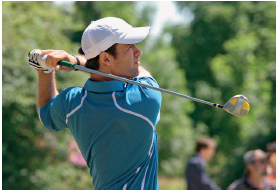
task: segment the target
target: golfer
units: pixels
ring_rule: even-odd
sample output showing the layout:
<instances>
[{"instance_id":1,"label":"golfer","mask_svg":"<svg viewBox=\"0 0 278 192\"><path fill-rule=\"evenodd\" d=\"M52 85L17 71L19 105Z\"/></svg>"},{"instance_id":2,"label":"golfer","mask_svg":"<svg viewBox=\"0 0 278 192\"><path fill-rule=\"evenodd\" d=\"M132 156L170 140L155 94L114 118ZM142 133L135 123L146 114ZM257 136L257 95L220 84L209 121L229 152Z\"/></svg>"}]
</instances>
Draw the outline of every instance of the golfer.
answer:
<instances>
[{"instance_id":1,"label":"golfer","mask_svg":"<svg viewBox=\"0 0 278 192\"><path fill-rule=\"evenodd\" d=\"M79 51L83 56L74 56L60 50L31 51L29 59L29 64L38 70L38 87L37 104L40 120L46 128L56 131L60 131L67 128L71 131L86 162L89 167L95 189L140 189L149 190L158 189L158 155L156 126L160 118L161 92L136 85L115 80L95 74L92 74L83 87L69 87L58 93L55 80L55 70L71 71L72 69L58 65L58 61L64 60L106 73L122 77L153 86L158 87L157 82L146 69L140 66L140 56L143 52L135 45L147 37L150 27L144 27L134 28L122 19L112 17L108 17L93 22L86 28L83 34ZM46 62L39 57L48 54Z\"/></svg>"}]
</instances>

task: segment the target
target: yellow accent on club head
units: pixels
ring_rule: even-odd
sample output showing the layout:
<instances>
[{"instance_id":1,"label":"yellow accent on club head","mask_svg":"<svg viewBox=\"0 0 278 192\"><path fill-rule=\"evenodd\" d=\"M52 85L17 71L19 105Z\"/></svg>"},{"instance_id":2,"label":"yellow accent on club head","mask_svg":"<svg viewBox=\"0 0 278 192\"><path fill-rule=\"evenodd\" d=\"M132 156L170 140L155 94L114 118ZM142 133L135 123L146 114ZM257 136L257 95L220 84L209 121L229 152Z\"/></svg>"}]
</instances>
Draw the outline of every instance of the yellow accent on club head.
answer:
<instances>
[{"instance_id":1,"label":"yellow accent on club head","mask_svg":"<svg viewBox=\"0 0 278 192\"><path fill-rule=\"evenodd\" d=\"M242 109L250 110L250 106L248 102L245 100L244 100L243 104Z\"/></svg>"},{"instance_id":2,"label":"yellow accent on club head","mask_svg":"<svg viewBox=\"0 0 278 192\"><path fill-rule=\"evenodd\" d=\"M239 98L234 98L230 100L229 103L234 104L232 105L236 105L236 104Z\"/></svg>"}]
</instances>

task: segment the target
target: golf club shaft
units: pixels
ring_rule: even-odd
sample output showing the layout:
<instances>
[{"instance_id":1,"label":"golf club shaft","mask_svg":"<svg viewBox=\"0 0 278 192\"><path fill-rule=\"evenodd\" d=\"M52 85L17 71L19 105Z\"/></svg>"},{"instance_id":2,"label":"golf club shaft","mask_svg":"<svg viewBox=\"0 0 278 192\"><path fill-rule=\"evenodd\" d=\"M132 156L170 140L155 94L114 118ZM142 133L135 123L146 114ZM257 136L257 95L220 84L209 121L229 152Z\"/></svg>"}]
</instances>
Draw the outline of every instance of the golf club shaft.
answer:
<instances>
[{"instance_id":1,"label":"golf club shaft","mask_svg":"<svg viewBox=\"0 0 278 192\"><path fill-rule=\"evenodd\" d=\"M184 98L185 98L198 102L213 106L219 108L223 108L223 105L218 105L220 104L213 103L199 99L185 95L171 91L160 88L158 88L148 85L139 83L135 81L131 80L121 77L105 73L95 70L91 69L78 65L65 61L59 61L58 64L61 65L76 69L77 69L84 72L97 74L100 75L111 78L121 81L127 82L133 84L148 88L174 95Z\"/></svg>"}]
</instances>

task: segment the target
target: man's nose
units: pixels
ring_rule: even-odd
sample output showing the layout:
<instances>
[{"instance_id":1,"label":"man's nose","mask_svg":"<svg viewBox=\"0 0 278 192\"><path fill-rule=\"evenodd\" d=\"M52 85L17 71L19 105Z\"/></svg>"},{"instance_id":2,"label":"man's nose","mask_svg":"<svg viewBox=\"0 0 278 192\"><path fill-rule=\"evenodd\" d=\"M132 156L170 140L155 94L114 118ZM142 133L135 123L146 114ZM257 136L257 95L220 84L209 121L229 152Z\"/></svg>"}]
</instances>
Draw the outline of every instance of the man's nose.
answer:
<instances>
[{"instance_id":1,"label":"man's nose","mask_svg":"<svg viewBox=\"0 0 278 192\"><path fill-rule=\"evenodd\" d=\"M136 46L136 43L134 46L134 56L138 57L138 56L142 55L142 51Z\"/></svg>"}]
</instances>

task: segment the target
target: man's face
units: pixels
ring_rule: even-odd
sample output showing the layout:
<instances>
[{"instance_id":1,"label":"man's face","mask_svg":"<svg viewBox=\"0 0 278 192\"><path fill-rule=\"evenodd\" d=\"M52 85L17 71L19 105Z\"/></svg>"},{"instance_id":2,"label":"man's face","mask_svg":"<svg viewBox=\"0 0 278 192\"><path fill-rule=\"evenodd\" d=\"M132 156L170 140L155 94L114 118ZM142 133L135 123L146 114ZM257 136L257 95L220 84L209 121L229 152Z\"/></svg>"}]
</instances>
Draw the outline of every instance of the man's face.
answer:
<instances>
[{"instance_id":1,"label":"man's face","mask_svg":"<svg viewBox=\"0 0 278 192\"><path fill-rule=\"evenodd\" d=\"M215 146L209 146L207 150L208 150L207 154L208 152L208 157L209 161L212 159L215 154L215 149L216 151L215 147L216 148Z\"/></svg>"},{"instance_id":2,"label":"man's face","mask_svg":"<svg viewBox=\"0 0 278 192\"><path fill-rule=\"evenodd\" d=\"M272 153L271 153L269 158L269 162L272 167L276 169L276 152Z\"/></svg>"},{"instance_id":3,"label":"man's face","mask_svg":"<svg viewBox=\"0 0 278 192\"><path fill-rule=\"evenodd\" d=\"M254 162L252 164L252 169L258 174L263 176L267 174L267 163L268 163L267 159L257 159L259 160L254 160Z\"/></svg>"},{"instance_id":4,"label":"man's face","mask_svg":"<svg viewBox=\"0 0 278 192\"><path fill-rule=\"evenodd\" d=\"M211 160L215 154L215 152L216 146L210 146L210 145L206 148L202 149L202 153L201 151L202 156L206 159L207 162Z\"/></svg>"},{"instance_id":5,"label":"man's face","mask_svg":"<svg viewBox=\"0 0 278 192\"><path fill-rule=\"evenodd\" d=\"M127 78L131 78L135 77L139 75L139 67L140 63L139 61L139 57L142 53L142 51L134 44L117 44L116 53L116 58L113 58L112 61L113 61L111 67L112 74L115 75Z\"/></svg>"}]
</instances>

